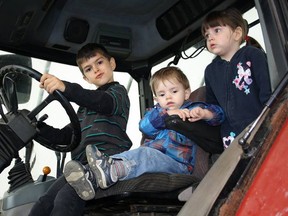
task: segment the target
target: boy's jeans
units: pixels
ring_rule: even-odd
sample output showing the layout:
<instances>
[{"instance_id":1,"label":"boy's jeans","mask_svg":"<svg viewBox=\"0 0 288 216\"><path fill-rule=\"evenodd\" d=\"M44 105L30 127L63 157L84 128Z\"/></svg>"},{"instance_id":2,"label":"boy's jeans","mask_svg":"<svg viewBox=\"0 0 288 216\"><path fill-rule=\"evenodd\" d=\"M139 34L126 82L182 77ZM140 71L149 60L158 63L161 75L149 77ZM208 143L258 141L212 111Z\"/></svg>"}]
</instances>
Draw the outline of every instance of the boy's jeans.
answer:
<instances>
[{"instance_id":1,"label":"boy's jeans","mask_svg":"<svg viewBox=\"0 0 288 216\"><path fill-rule=\"evenodd\" d=\"M119 180L129 179L137 177L144 173L160 173L158 172L166 173L191 174L188 170L186 165L180 163L168 156L158 150L148 147L139 147L139 148L127 151L111 156L112 158L117 159L122 159L127 166L128 170L128 175L124 178Z\"/></svg>"}]
</instances>

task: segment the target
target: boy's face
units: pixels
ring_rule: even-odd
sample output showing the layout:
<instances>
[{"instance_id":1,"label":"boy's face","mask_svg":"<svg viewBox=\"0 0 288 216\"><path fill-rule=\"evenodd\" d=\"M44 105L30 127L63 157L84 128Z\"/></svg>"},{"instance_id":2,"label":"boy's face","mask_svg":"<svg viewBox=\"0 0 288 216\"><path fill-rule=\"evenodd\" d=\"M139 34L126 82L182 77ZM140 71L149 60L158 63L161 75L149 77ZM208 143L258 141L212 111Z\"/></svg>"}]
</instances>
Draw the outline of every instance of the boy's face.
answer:
<instances>
[{"instance_id":1,"label":"boy's face","mask_svg":"<svg viewBox=\"0 0 288 216\"><path fill-rule=\"evenodd\" d=\"M155 87L155 92L156 96L154 97L155 101L157 101L162 108L170 110L178 109L183 105L184 101L188 99L191 92L189 88L185 90L183 84L181 84L176 78L168 80L160 81L156 84L159 85Z\"/></svg>"},{"instance_id":2,"label":"boy's face","mask_svg":"<svg viewBox=\"0 0 288 216\"><path fill-rule=\"evenodd\" d=\"M97 54L86 61L82 61L84 62L79 66L82 68L84 76L83 77L86 81L97 86L98 87L102 86L106 84L114 81L113 74L114 69L115 71L116 65L115 60L114 58L108 59L102 55L98 53L94 53Z\"/></svg>"}]
</instances>

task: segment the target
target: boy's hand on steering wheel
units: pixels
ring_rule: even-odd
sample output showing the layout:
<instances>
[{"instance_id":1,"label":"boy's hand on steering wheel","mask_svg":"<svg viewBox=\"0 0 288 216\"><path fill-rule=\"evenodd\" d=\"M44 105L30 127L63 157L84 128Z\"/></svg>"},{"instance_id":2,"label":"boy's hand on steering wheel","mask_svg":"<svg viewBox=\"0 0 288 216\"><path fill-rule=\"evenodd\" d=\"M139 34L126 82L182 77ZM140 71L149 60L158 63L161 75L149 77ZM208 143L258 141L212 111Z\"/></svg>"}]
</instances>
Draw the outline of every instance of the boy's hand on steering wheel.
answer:
<instances>
[{"instance_id":1,"label":"boy's hand on steering wheel","mask_svg":"<svg viewBox=\"0 0 288 216\"><path fill-rule=\"evenodd\" d=\"M64 92L65 90L65 84L61 80L54 76L50 74L43 74L40 79L40 88L44 88L49 94L51 94L56 90L60 90L58 91Z\"/></svg>"}]
</instances>

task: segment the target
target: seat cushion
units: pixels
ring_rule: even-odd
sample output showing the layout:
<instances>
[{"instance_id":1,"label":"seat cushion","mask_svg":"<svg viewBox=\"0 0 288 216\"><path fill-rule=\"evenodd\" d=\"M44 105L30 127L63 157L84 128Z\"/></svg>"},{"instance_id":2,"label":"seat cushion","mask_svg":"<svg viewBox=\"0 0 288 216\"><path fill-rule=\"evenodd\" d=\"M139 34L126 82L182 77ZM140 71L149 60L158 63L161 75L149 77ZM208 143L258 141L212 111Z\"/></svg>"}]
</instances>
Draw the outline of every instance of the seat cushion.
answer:
<instances>
[{"instance_id":1,"label":"seat cushion","mask_svg":"<svg viewBox=\"0 0 288 216\"><path fill-rule=\"evenodd\" d=\"M174 191L180 189L180 190L195 184L198 184L205 175L209 168L209 154L199 147L197 147L195 164L197 164L194 169L193 173L191 175L181 174L154 173L147 173L135 178L128 180L120 181L111 187L105 190L99 189L96 192L96 199L113 195L117 195L126 192L169 192Z\"/></svg>"},{"instance_id":2,"label":"seat cushion","mask_svg":"<svg viewBox=\"0 0 288 216\"><path fill-rule=\"evenodd\" d=\"M104 190L100 189L97 190L95 199L115 195L121 194L127 192L169 192L184 188L199 183L200 179L192 175L177 174L155 173L147 173L135 178L129 180L121 181L109 188Z\"/></svg>"}]
</instances>

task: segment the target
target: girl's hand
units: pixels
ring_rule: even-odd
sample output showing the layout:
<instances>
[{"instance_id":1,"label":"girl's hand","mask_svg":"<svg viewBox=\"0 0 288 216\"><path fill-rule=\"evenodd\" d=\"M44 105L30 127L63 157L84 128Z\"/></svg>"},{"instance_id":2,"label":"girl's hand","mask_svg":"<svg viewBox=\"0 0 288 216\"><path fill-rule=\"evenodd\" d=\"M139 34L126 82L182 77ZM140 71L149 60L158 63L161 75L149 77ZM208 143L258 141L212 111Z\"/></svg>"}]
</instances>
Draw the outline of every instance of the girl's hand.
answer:
<instances>
[{"instance_id":1,"label":"girl's hand","mask_svg":"<svg viewBox=\"0 0 288 216\"><path fill-rule=\"evenodd\" d=\"M50 74L43 74L40 79L40 83L39 87L44 89L50 94L51 94L56 90L60 90L58 91L64 92L65 90L65 85L61 80L54 76Z\"/></svg>"},{"instance_id":2,"label":"girl's hand","mask_svg":"<svg viewBox=\"0 0 288 216\"><path fill-rule=\"evenodd\" d=\"M177 115L184 121L189 118L189 110L187 109L177 109L173 110L167 110L167 112L169 116L172 115Z\"/></svg>"}]
</instances>

